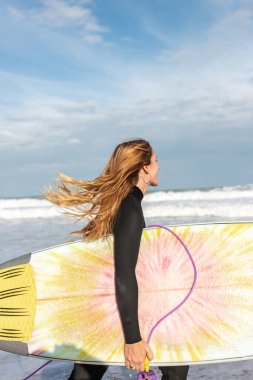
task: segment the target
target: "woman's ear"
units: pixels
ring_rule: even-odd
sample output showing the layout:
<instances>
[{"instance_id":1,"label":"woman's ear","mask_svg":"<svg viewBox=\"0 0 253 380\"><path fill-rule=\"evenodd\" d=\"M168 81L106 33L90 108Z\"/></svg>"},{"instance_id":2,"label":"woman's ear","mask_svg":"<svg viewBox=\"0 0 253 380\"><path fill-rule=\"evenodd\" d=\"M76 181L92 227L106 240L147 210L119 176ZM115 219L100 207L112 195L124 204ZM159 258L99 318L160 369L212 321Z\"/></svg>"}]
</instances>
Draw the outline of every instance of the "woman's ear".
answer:
<instances>
[{"instance_id":1,"label":"woman's ear","mask_svg":"<svg viewBox=\"0 0 253 380\"><path fill-rule=\"evenodd\" d=\"M147 166L143 166L143 169L142 167L144 174L148 174Z\"/></svg>"}]
</instances>

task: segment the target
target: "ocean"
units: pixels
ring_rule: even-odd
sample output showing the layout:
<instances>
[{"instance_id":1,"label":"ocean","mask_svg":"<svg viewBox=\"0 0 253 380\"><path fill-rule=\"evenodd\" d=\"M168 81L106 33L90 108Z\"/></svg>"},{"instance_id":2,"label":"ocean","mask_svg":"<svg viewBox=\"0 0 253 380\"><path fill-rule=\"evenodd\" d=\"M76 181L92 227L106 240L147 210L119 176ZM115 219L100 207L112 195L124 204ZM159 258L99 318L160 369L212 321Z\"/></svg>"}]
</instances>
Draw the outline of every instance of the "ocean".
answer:
<instances>
[{"instance_id":1,"label":"ocean","mask_svg":"<svg viewBox=\"0 0 253 380\"><path fill-rule=\"evenodd\" d=\"M142 203L146 226L153 224L160 224L171 226L178 224L220 222L253 221L253 184L246 185L228 186L216 188L210 188L182 190L159 190L153 188L145 194ZM11 198L0 198L0 233L2 245L1 250L1 263L27 253L63 243L73 238L69 233L80 228L82 223L64 215L61 210L46 201L35 197ZM188 374L188 380L223 380L235 379L248 380L253 379L253 360L236 361L223 364L191 365ZM1 351L0 356L0 373L1 380L22 380L37 368L48 360L24 357ZM73 363L62 361L53 361L32 377L33 380L38 379L63 380L67 379L73 367ZM108 370L103 377L103 380L136 379L137 371L130 371L123 367L110 366ZM158 367L152 367L160 377L161 374Z\"/></svg>"}]
</instances>

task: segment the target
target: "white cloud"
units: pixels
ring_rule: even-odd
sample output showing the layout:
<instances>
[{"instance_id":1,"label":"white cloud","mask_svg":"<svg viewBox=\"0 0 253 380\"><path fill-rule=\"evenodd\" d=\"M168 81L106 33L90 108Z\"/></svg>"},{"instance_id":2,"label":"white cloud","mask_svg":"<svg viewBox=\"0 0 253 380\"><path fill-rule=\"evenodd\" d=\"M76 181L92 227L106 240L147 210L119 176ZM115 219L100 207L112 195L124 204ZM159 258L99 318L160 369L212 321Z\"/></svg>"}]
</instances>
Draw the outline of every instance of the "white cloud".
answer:
<instances>
[{"instance_id":1,"label":"white cloud","mask_svg":"<svg viewBox=\"0 0 253 380\"><path fill-rule=\"evenodd\" d=\"M73 144L80 144L81 142L82 141L78 138L72 138L68 140L68 143Z\"/></svg>"},{"instance_id":2,"label":"white cloud","mask_svg":"<svg viewBox=\"0 0 253 380\"><path fill-rule=\"evenodd\" d=\"M238 9L230 12L222 19L216 22L209 32L212 33L219 33L221 39L225 37L223 36L231 37L231 32L234 37L234 35L241 36L245 32L249 31L251 34L253 23L253 13L251 9ZM220 33L222 33L222 37L221 35Z\"/></svg>"},{"instance_id":3,"label":"white cloud","mask_svg":"<svg viewBox=\"0 0 253 380\"><path fill-rule=\"evenodd\" d=\"M58 161L54 162L50 161L51 162L41 162L37 161L39 162L28 162L24 165L22 165L18 167L18 171L22 173L27 173L36 172L36 171L41 173L44 172L46 173L50 171L51 172L56 171L63 166L63 162Z\"/></svg>"},{"instance_id":4,"label":"white cloud","mask_svg":"<svg viewBox=\"0 0 253 380\"><path fill-rule=\"evenodd\" d=\"M103 40L102 36L97 34L90 34L84 33L83 38L84 40L93 45L93 44L97 44L102 42Z\"/></svg>"},{"instance_id":5,"label":"white cloud","mask_svg":"<svg viewBox=\"0 0 253 380\"><path fill-rule=\"evenodd\" d=\"M246 132L247 140L253 142L252 125L253 113L252 109L253 95L249 93L228 95L226 90L216 93L217 85L210 89L197 86L194 90L192 86L183 89L177 88L177 83L172 83L173 91L169 94L161 96L162 91L152 92L150 87L145 96L138 96L134 99L128 99L105 108L95 99L90 101L71 100L58 96L37 94L33 93L34 99L27 99L18 106L14 107L0 119L0 150L8 149L25 151L47 149L63 146L81 144L88 141L92 144L101 137L105 144L125 136L132 137L140 134L144 134L161 143L168 141L168 145L185 140L186 136L198 141L201 135L210 135L210 140L225 144L223 132L228 134L227 140L239 135L241 130ZM137 87L127 79L128 83L133 92ZM143 87L139 81L141 92ZM161 77L159 81L162 90ZM211 79L208 85L211 86Z\"/></svg>"},{"instance_id":6,"label":"white cloud","mask_svg":"<svg viewBox=\"0 0 253 380\"><path fill-rule=\"evenodd\" d=\"M84 40L91 44L96 44L103 41L103 34L109 31L109 27L102 27L95 16L92 11L88 6L91 1L86 1L48 0L41 0L40 3L41 6L33 9L24 10L12 6L8 6L7 9L10 15L18 20L22 20L31 22L39 26L61 29L68 28L75 28L79 29L80 33Z\"/></svg>"},{"instance_id":7,"label":"white cloud","mask_svg":"<svg viewBox=\"0 0 253 380\"><path fill-rule=\"evenodd\" d=\"M37 93L34 101L32 98L24 100L20 106L12 107L10 112L6 112L5 116L2 116L0 120L0 149L6 149L10 148L18 150L40 150L43 144L50 146L54 146L63 143L77 144L80 143L80 139L74 136L80 128L85 128L94 117L95 102L91 101L83 102L76 102L62 98L48 95L43 97L41 93Z\"/></svg>"},{"instance_id":8,"label":"white cloud","mask_svg":"<svg viewBox=\"0 0 253 380\"><path fill-rule=\"evenodd\" d=\"M125 61L116 53L111 55L103 51L94 64L100 74L88 88L85 80L79 83L39 80L2 71L2 77L6 78L6 90L8 95L9 82L17 90L13 100L16 104L0 116L1 129L0 147L18 149L40 149L42 143L55 146L67 143L76 144L104 134L107 141L124 136L139 135L139 131L162 141L179 142L189 135L196 140L203 134L210 135L210 140L214 140L216 144L227 142L223 138L230 139L242 138L245 131L248 141L252 141L253 99L252 66L253 58L252 31L249 27L252 19L252 12L244 6L236 10L232 9L219 16L210 28L205 30L203 38L199 41L191 40L178 46L176 50L165 49L149 59L132 60L130 56ZM84 13L73 13L68 22L78 24ZM87 35L84 33L85 38L99 38L99 33ZM98 31L90 25L89 31ZM67 5L73 7L74 1ZM162 40L159 30L157 36Z\"/></svg>"}]
</instances>

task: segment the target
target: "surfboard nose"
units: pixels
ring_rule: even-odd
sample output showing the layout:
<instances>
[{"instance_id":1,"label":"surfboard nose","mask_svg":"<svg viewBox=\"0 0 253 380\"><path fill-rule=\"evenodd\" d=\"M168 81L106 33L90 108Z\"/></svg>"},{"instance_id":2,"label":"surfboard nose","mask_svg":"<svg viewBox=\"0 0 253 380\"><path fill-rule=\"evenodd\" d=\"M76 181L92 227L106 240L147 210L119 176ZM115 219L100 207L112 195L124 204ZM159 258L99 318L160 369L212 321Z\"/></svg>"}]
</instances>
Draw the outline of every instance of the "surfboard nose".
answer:
<instances>
[{"instance_id":1,"label":"surfboard nose","mask_svg":"<svg viewBox=\"0 0 253 380\"><path fill-rule=\"evenodd\" d=\"M36 306L36 289L33 269L31 264L17 263L18 261L29 262L30 258L30 254L1 264L0 268L0 349L5 351L17 353L24 355L28 355L27 343L32 335L34 323Z\"/></svg>"}]
</instances>

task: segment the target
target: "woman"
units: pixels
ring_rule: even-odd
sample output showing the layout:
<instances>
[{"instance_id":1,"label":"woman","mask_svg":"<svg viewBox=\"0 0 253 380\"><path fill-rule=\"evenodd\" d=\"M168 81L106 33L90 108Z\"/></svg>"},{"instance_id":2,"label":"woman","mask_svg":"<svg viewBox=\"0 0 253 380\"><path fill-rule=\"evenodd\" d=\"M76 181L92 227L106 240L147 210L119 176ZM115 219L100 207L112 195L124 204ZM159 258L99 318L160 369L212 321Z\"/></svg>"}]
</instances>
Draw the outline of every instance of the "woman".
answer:
<instances>
[{"instance_id":1,"label":"woman","mask_svg":"<svg viewBox=\"0 0 253 380\"><path fill-rule=\"evenodd\" d=\"M71 234L82 234L85 239L96 239L114 233L115 287L116 299L124 335L124 348L125 364L128 369L142 371L144 370L144 360L147 355L149 360L153 360L153 354L149 345L141 336L138 319L138 286L135 274L135 269L137 261L142 231L145 225L141 204L144 195L148 187L158 185L157 177L159 169L156 153L145 139L136 139L118 144L100 176L93 181L79 181L61 174L62 185L57 184L59 194L51 188L44 197L54 203L61 206L76 206L87 203L91 203L91 208L72 213L67 211L66 213L76 217L85 217L92 220L82 229ZM75 363L74 368L68 380L100 380L109 366L103 365L91 365ZM159 367L163 375L161 380L186 380L189 366L174 366L172 367ZM66 186L68 186L83 192L71 192Z\"/></svg>"}]
</instances>

